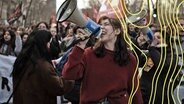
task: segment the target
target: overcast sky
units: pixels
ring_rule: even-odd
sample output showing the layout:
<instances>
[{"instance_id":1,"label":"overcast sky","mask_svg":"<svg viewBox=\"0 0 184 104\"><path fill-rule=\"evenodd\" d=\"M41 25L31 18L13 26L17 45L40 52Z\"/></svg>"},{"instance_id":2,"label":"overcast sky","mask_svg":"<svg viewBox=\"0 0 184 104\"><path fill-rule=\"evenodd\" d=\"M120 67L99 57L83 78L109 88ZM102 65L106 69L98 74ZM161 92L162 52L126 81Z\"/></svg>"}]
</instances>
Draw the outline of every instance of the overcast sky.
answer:
<instances>
[{"instance_id":1,"label":"overcast sky","mask_svg":"<svg viewBox=\"0 0 184 104\"><path fill-rule=\"evenodd\" d=\"M77 0L78 7L79 9L88 7L89 6L88 3L89 0ZM56 12L60 6L65 0L56 0Z\"/></svg>"},{"instance_id":2,"label":"overcast sky","mask_svg":"<svg viewBox=\"0 0 184 104\"><path fill-rule=\"evenodd\" d=\"M77 0L78 7L79 9L89 7L88 1L90 0ZM56 12L60 6L65 0L56 0ZM132 3L130 4L133 4L135 0L128 0ZM156 0L152 0L155 5ZM98 0L102 2L106 0ZM117 1L119 0L112 0L116 2Z\"/></svg>"}]
</instances>

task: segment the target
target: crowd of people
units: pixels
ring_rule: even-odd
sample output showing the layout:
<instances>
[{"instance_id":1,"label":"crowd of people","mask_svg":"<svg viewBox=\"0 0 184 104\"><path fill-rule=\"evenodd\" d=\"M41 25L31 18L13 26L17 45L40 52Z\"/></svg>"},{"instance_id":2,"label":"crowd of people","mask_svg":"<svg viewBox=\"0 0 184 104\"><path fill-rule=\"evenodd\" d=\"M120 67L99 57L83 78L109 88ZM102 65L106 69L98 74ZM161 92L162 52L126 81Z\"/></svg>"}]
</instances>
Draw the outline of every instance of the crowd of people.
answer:
<instances>
[{"instance_id":1,"label":"crowd of people","mask_svg":"<svg viewBox=\"0 0 184 104\"><path fill-rule=\"evenodd\" d=\"M139 28L135 27L131 24L127 24L128 33L128 37L131 41L129 45L126 40L125 42L126 33L118 19L113 18L106 16L104 16L99 19L98 23L101 27L100 37L97 38L87 33L83 27L80 27L76 24L69 22L68 21L66 26L59 24L52 24L48 25L48 23L44 21L39 22L37 25L28 27L27 28L19 27L15 28L11 27L0 26L0 54L15 56L16 58L11 75L13 79L13 104L57 104L57 96L61 96L61 103L71 102L73 104L146 104L150 103L157 104L173 104L176 102L173 96L174 91L181 81L183 75L182 71L183 67L183 63L181 64L183 56L184 42L184 29L180 27L184 25L184 19L180 18L176 26L180 30L174 33L174 31L168 27L161 29L163 27L156 24L148 25L153 35L152 39L148 41L146 34ZM0 76L2 79L2 83L4 82L8 83L8 78ZM183 104L184 102L184 97L180 99ZM178 48L180 44L182 49Z\"/></svg>"}]
</instances>

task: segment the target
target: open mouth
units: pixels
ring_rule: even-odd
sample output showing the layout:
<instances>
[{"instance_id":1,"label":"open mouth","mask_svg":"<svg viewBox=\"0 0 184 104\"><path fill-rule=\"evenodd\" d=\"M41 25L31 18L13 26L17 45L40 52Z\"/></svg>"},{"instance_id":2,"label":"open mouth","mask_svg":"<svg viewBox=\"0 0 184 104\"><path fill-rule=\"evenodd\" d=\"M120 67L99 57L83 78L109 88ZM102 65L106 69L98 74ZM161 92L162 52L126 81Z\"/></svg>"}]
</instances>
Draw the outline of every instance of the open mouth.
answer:
<instances>
[{"instance_id":1,"label":"open mouth","mask_svg":"<svg viewBox=\"0 0 184 104\"><path fill-rule=\"evenodd\" d=\"M102 31L102 35L105 34L107 33L104 31Z\"/></svg>"},{"instance_id":2,"label":"open mouth","mask_svg":"<svg viewBox=\"0 0 184 104\"><path fill-rule=\"evenodd\" d=\"M3 40L8 41L8 39L6 38Z\"/></svg>"},{"instance_id":3,"label":"open mouth","mask_svg":"<svg viewBox=\"0 0 184 104\"><path fill-rule=\"evenodd\" d=\"M102 33L101 36L101 37L105 36L106 33Z\"/></svg>"}]
</instances>

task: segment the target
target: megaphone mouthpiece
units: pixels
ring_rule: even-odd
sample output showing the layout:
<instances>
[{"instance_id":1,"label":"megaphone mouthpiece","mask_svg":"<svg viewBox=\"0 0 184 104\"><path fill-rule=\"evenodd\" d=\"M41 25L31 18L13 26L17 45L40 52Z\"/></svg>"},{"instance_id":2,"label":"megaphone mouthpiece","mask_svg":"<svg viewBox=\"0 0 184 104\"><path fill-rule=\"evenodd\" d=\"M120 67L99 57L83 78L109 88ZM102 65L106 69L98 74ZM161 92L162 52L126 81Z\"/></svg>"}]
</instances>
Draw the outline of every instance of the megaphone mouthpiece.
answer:
<instances>
[{"instance_id":1,"label":"megaphone mouthpiece","mask_svg":"<svg viewBox=\"0 0 184 104\"><path fill-rule=\"evenodd\" d=\"M92 35L95 35L95 37L98 36L101 28L100 29L100 25L99 25L93 21L89 18L87 19L89 20L87 20L85 28L90 31L91 36Z\"/></svg>"}]
</instances>

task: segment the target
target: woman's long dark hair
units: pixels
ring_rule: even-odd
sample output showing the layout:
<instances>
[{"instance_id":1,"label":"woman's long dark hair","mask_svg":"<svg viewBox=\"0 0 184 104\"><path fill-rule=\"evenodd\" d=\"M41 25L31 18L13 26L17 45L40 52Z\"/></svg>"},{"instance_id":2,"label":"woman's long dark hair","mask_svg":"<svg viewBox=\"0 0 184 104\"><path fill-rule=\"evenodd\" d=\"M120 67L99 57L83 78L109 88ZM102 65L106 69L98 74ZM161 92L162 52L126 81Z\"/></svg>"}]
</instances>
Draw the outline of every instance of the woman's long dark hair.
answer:
<instances>
[{"instance_id":1,"label":"woman's long dark hair","mask_svg":"<svg viewBox=\"0 0 184 104\"><path fill-rule=\"evenodd\" d=\"M39 25L43 23L44 25L45 23L46 28L49 29L49 26L47 22L43 21L39 22L36 26L36 29L38 29Z\"/></svg>"},{"instance_id":2,"label":"woman's long dark hair","mask_svg":"<svg viewBox=\"0 0 184 104\"><path fill-rule=\"evenodd\" d=\"M9 30L4 30L3 33L2 39L0 41L0 47L5 43L9 46L8 47L7 50L5 54L7 55L11 55L11 53L14 53L15 45L15 33L13 31ZM10 32L9 33L11 37L11 39L7 42L5 42L4 38L4 36L6 32Z\"/></svg>"},{"instance_id":3,"label":"woman's long dark hair","mask_svg":"<svg viewBox=\"0 0 184 104\"><path fill-rule=\"evenodd\" d=\"M108 16L104 16L100 18L98 23L99 23L103 20L107 20L105 19L109 20L113 28L114 29L118 29L118 27L121 31L119 35L118 34L117 39L115 43L114 58L114 62L121 66L126 65L129 61L129 54L126 43L123 37L124 33L123 33L121 25L119 21L119 20L107 17ZM101 44L95 48L95 55L98 57L104 57L105 55L105 48L103 43L99 43ZM98 42L97 44L99 44Z\"/></svg>"},{"instance_id":4,"label":"woman's long dark hair","mask_svg":"<svg viewBox=\"0 0 184 104\"><path fill-rule=\"evenodd\" d=\"M36 64L38 59L42 59L46 60L51 63L51 60L48 48L47 49L47 44L50 40L52 36L51 33L45 30L36 30L32 32L28 38L28 39L24 45L22 50L18 56L13 66L13 73L12 71L13 76L17 76L22 72L24 68L27 63L28 62L30 61L31 62L35 65Z\"/></svg>"}]
</instances>

